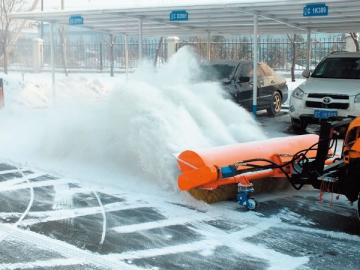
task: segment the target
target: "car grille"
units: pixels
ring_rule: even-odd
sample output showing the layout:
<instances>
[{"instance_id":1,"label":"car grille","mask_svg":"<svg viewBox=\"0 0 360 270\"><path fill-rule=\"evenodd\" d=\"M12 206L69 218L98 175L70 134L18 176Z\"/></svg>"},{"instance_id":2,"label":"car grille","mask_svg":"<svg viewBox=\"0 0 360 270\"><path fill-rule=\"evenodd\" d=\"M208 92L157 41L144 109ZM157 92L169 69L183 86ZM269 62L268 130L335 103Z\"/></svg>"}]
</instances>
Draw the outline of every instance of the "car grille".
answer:
<instances>
[{"instance_id":1,"label":"car grille","mask_svg":"<svg viewBox=\"0 0 360 270\"><path fill-rule=\"evenodd\" d=\"M307 98L306 103L306 107L315 108L320 108L339 109L343 109L345 110L349 108L349 95L324 94L314 93L310 93Z\"/></svg>"}]
</instances>

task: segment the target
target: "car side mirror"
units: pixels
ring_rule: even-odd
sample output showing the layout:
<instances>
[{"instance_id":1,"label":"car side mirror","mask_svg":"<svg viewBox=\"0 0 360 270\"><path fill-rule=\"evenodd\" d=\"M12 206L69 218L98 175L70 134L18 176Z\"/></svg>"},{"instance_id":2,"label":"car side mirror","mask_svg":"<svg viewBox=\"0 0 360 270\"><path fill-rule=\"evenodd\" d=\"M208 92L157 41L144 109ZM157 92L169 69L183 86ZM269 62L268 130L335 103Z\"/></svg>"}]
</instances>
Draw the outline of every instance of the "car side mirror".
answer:
<instances>
[{"instance_id":1,"label":"car side mirror","mask_svg":"<svg viewBox=\"0 0 360 270\"><path fill-rule=\"evenodd\" d=\"M250 77L239 77L239 80L237 80L241 83L245 83L250 81Z\"/></svg>"},{"instance_id":2,"label":"car side mirror","mask_svg":"<svg viewBox=\"0 0 360 270\"><path fill-rule=\"evenodd\" d=\"M310 70L307 69L302 72L302 76L306 78L309 78L310 74Z\"/></svg>"}]
</instances>

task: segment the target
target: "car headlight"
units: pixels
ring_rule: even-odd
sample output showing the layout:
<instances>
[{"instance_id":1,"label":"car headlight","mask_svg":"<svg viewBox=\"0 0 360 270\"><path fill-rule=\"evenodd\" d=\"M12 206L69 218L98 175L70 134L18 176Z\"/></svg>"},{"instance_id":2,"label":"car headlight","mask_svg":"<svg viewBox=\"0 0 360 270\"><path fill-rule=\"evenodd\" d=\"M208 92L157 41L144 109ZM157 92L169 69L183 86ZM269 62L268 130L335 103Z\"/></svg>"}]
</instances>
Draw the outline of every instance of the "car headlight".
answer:
<instances>
[{"instance_id":1,"label":"car headlight","mask_svg":"<svg viewBox=\"0 0 360 270\"><path fill-rule=\"evenodd\" d=\"M293 90L292 95L293 97L299 99L303 99L304 93L304 91L297 87L297 88ZM360 102L360 99L359 100Z\"/></svg>"},{"instance_id":2,"label":"car headlight","mask_svg":"<svg viewBox=\"0 0 360 270\"><path fill-rule=\"evenodd\" d=\"M360 102L360 94L357 94L355 97L354 102L356 103Z\"/></svg>"}]
</instances>

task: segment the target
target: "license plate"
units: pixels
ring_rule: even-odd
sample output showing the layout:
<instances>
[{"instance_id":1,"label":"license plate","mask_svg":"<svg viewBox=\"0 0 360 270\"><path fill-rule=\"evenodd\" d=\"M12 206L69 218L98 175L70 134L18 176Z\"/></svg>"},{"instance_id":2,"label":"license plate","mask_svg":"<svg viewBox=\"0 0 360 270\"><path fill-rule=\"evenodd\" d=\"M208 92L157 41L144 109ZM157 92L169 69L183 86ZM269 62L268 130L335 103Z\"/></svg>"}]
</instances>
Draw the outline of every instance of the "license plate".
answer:
<instances>
[{"instance_id":1,"label":"license plate","mask_svg":"<svg viewBox=\"0 0 360 270\"><path fill-rule=\"evenodd\" d=\"M336 110L319 110L315 109L314 112L314 118L326 119L330 117L336 117L338 114Z\"/></svg>"}]
</instances>

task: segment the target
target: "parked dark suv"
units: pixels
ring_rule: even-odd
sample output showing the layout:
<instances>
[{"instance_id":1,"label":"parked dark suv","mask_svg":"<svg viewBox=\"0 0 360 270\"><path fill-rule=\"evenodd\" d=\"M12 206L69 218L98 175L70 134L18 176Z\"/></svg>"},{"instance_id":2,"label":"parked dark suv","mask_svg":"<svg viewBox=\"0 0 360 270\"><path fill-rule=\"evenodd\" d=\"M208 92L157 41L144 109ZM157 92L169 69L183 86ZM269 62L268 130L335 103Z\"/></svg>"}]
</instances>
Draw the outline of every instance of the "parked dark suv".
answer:
<instances>
[{"instance_id":1,"label":"parked dark suv","mask_svg":"<svg viewBox=\"0 0 360 270\"><path fill-rule=\"evenodd\" d=\"M252 111L253 103L253 62L244 60L226 60L222 61L211 61L201 64L203 80L218 81L222 83L224 90L231 94L235 102L242 106L247 110ZM288 89L285 77L278 74L268 66L265 63L259 62L257 66L258 87L257 96L257 110L262 110L266 109L269 115L278 115L281 109L281 105L288 99Z\"/></svg>"}]
</instances>

